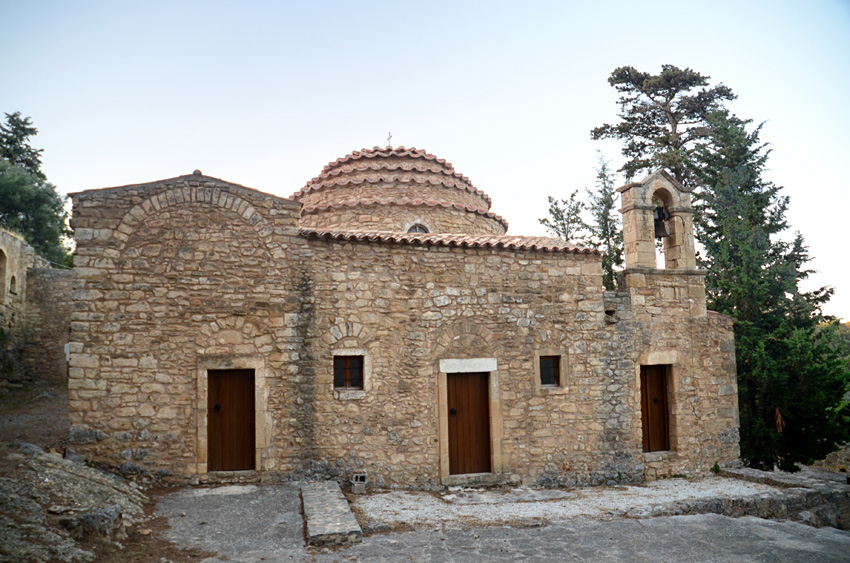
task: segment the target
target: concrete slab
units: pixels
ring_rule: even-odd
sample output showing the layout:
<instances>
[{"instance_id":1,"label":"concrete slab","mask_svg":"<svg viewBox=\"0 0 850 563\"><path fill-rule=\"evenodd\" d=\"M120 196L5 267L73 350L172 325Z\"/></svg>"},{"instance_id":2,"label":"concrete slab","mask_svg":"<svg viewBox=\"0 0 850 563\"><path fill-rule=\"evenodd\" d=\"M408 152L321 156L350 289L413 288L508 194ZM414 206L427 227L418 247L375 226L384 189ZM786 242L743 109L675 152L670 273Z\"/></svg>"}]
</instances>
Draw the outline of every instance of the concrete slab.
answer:
<instances>
[{"instance_id":1,"label":"concrete slab","mask_svg":"<svg viewBox=\"0 0 850 563\"><path fill-rule=\"evenodd\" d=\"M362 539L362 531L347 502L337 482L332 481L303 483L301 489L307 533L308 544L315 546L348 545L359 543Z\"/></svg>"}]
</instances>

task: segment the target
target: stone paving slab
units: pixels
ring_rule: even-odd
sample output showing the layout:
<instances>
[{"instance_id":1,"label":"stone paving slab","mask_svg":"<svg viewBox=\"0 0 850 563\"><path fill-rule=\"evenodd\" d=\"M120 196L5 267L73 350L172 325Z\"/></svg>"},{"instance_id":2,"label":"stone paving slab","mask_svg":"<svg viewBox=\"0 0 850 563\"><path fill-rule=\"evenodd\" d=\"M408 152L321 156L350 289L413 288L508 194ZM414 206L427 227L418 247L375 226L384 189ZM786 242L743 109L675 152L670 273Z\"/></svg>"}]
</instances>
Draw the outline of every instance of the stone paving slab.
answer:
<instances>
[{"instance_id":1,"label":"stone paving slab","mask_svg":"<svg viewBox=\"0 0 850 563\"><path fill-rule=\"evenodd\" d=\"M235 485L207 488L181 488L163 497L157 505L156 515L167 517L170 526L165 536L179 545L189 548L226 554L226 561L279 561L293 553L303 553L305 549L304 528L298 484L285 483L273 486L257 485Z\"/></svg>"},{"instance_id":2,"label":"stone paving slab","mask_svg":"<svg viewBox=\"0 0 850 563\"><path fill-rule=\"evenodd\" d=\"M170 527L165 537L182 547L217 552L217 556L206 559L202 563L266 563L270 561L314 563L386 562L477 563L484 561L529 562L597 561L608 562L631 561L642 562L669 561L703 563L726 561L757 563L846 562L850 551L850 533L832 528L815 528L794 522L765 520L751 517L735 518L713 514L632 519L620 518L609 521L577 518L532 528L501 525L485 527L427 527L408 532L379 533L364 538L361 543L342 548L305 547L299 483L284 483L277 485L248 485L201 489L181 489L163 497L157 508L157 515L168 517Z\"/></svg>"},{"instance_id":3,"label":"stone paving slab","mask_svg":"<svg viewBox=\"0 0 850 563\"><path fill-rule=\"evenodd\" d=\"M780 492L753 505L742 502L735 510L723 512L731 516L750 515L765 518L776 518L800 521L813 526L829 526L850 531L850 483L842 479L843 475L804 466L800 472L795 473L762 471L750 468L725 469L721 471L721 475L781 488Z\"/></svg>"},{"instance_id":4,"label":"stone paving slab","mask_svg":"<svg viewBox=\"0 0 850 563\"><path fill-rule=\"evenodd\" d=\"M515 563L519 561L560 563L573 561L614 563L627 562L653 563L664 561L683 563L712 563L725 562L748 563L847 563L850 550L850 533L830 528L815 528L792 522L777 522L750 517L734 518L712 514L601 521L580 518L536 528L497 526L459 530L443 529L371 535L360 544L336 552L323 550L312 561L319 563L343 563L349 561L377 563L470 563L493 562Z\"/></svg>"},{"instance_id":5,"label":"stone paving slab","mask_svg":"<svg viewBox=\"0 0 850 563\"><path fill-rule=\"evenodd\" d=\"M308 542L314 546L349 545L362 541L362 530L343 495L337 481L324 481L322 482L311 482L302 484L301 489L307 532Z\"/></svg>"}]
</instances>

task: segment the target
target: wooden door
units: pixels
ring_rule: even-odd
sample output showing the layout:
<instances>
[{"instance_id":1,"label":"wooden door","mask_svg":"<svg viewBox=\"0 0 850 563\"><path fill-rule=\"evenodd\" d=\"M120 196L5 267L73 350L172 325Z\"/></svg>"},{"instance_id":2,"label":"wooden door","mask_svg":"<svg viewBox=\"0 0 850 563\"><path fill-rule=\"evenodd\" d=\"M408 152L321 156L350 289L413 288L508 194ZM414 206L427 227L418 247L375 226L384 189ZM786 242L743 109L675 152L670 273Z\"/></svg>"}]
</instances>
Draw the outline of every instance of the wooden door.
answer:
<instances>
[{"instance_id":1,"label":"wooden door","mask_svg":"<svg viewBox=\"0 0 850 563\"><path fill-rule=\"evenodd\" d=\"M254 370L208 370L208 471L219 471L251 470L255 468L255 435Z\"/></svg>"},{"instance_id":2,"label":"wooden door","mask_svg":"<svg viewBox=\"0 0 850 563\"><path fill-rule=\"evenodd\" d=\"M668 408L667 393L667 366L661 365L653 365L649 366L641 366L641 402L642 416L643 452L662 451L669 450Z\"/></svg>"},{"instance_id":3,"label":"wooden door","mask_svg":"<svg viewBox=\"0 0 850 563\"><path fill-rule=\"evenodd\" d=\"M487 473L491 471L491 466L488 373L454 373L447 376L449 448L449 474Z\"/></svg>"}]
</instances>

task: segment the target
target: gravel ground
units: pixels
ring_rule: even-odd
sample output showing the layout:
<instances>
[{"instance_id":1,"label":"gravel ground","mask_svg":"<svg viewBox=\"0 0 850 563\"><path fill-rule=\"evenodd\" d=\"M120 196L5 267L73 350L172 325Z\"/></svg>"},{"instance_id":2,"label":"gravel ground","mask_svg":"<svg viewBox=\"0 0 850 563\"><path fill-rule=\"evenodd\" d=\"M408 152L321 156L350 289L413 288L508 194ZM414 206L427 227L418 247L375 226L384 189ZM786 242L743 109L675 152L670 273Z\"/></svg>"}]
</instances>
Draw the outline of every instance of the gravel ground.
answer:
<instances>
[{"instance_id":1,"label":"gravel ground","mask_svg":"<svg viewBox=\"0 0 850 563\"><path fill-rule=\"evenodd\" d=\"M666 479L645 484L613 487L590 487L564 491L557 495L567 498L540 499L541 490L526 488L513 489L497 492L468 488L453 488L447 493L440 496L422 492L398 491L354 497L353 506L360 520L367 522L366 528L379 530L384 527L411 526L415 527L462 521L467 524L494 524L533 520L556 521L577 517L608 518L622 515L630 511L681 501L714 498L746 497L776 491L772 486L719 477L709 477L698 480Z\"/></svg>"}]
</instances>

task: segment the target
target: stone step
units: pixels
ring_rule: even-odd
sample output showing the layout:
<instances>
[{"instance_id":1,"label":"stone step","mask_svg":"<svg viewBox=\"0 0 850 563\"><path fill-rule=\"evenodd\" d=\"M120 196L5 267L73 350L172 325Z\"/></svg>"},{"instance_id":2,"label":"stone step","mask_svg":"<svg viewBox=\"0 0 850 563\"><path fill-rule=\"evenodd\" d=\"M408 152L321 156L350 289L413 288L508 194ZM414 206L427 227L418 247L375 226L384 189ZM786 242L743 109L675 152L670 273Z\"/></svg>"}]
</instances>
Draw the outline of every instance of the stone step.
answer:
<instances>
[{"instance_id":1,"label":"stone step","mask_svg":"<svg viewBox=\"0 0 850 563\"><path fill-rule=\"evenodd\" d=\"M301 490L307 530L308 543L313 546L346 545L362 542L362 530L343 495L338 483L334 481L304 483L301 486Z\"/></svg>"}]
</instances>

